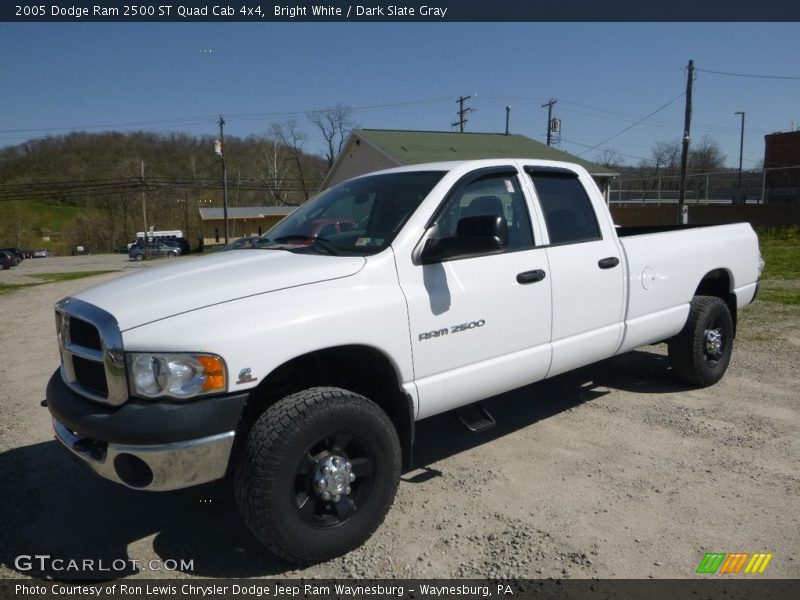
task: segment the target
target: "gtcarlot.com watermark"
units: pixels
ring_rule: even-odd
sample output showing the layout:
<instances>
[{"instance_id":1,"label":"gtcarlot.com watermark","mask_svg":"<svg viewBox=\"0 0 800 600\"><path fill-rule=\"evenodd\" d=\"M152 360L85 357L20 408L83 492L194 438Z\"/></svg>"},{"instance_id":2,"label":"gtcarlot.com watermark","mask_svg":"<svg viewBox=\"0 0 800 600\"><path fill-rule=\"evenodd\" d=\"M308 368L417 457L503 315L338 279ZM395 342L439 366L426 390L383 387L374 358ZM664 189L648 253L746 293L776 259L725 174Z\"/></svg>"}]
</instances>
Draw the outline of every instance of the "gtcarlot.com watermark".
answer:
<instances>
[{"instance_id":1,"label":"gtcarlot.com watermark","mask_svg":"<svg viewBox=\"0 0 800 600\"><path fill-rule=\"evenodd\" d=\"M171 572L176 571L189 572L194 571L194 559L155 559L142 561L137 559L123 558L110 559L106 558L63 558L45 554L39 554L29 555L23 554L15 557L14 566L19 572L28 572L33 571L49 573L79 573L83 574L102 573L128 573L134 571L162 571Z\"/></svg>"}]
</instances>

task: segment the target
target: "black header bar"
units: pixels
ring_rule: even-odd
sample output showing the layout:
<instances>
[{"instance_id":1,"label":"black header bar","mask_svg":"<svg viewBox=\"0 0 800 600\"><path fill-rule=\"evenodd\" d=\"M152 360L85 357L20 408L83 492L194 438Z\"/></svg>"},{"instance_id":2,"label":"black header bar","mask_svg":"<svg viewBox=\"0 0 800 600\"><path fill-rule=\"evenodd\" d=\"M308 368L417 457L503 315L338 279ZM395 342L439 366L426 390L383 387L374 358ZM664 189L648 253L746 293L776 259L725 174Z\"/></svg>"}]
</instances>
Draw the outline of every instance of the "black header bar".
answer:
<instances>
[{"instance_id":1,"label":"black header bar","mask_svg":"<svg viewBox=\"0 0 800 600\"><path fill-rule=\"evenodd\" d=\"M697 22L775 22L800 21L800 3L783 0L701 0L671 0L667 2L645 2L641 0L558 0L439 0L404 2L400 0L356 3L331 0L316 2L262 2L251 0L172 2L168 0L89 1L79 0L17 1L0 6L0 21L11 22L354 22L650 22L676 21Z\"/></svg>"}]
</instances>

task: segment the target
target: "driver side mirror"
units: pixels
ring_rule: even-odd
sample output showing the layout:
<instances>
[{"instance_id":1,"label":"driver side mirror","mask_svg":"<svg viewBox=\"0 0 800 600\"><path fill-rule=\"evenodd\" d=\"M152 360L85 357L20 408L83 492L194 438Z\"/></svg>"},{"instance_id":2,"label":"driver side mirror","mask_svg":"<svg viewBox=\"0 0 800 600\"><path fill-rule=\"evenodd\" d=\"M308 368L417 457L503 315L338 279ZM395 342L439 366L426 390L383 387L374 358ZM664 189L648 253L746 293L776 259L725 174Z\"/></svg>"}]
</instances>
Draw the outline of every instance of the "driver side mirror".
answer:
<instances>
[{"instance_id":1,"label":"driver side mirror","mask_svg":"<svg viewBox=\"0 0 800 600\"><path fill-rule=\"evenodd\" d=\"M422 264L430 264L449 260L502 252L508 244L508 227L505 217L498 215L478 215L459 219L457 224L455 237L427 239L419 259Z\"/></svg>"}]
</instances>

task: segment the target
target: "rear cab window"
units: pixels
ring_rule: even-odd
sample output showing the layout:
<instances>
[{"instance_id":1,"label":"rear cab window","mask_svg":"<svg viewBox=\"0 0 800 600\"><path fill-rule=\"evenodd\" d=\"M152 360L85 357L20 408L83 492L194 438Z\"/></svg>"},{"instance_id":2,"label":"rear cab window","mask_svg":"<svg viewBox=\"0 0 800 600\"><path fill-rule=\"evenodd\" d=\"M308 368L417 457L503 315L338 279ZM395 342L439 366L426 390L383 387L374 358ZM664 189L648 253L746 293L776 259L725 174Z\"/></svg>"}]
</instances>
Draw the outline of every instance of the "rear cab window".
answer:
<instances>
[{"instance_id":1,"label":"rear cab window","mask_svg":"<svg viewBox=\"0 0 800 600\"><path fill-rule=\"evenodd\" d=\"M596 215L590 199L577 174L565 169L543 169L530 167L525 169L531 178L542 210L549 237L550 245L556 245L588 242L602 239Z\"/></svg>"}]
</instances>

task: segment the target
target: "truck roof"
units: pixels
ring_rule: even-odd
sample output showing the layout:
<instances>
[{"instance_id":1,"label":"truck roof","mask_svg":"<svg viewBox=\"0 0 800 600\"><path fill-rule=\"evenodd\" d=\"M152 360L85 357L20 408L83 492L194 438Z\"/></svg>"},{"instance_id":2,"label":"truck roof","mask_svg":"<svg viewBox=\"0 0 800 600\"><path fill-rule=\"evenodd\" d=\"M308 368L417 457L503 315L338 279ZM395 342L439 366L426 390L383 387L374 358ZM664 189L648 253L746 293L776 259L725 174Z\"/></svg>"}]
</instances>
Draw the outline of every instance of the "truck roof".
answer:
<instances>
[{"instance_id":1,"label":"truck roof","mask_svg":"<svg viewBox=\"0 0 800 600\"><path fill-rule=\"evenodd\" d=\"M578 164L569 162L526 158L499 158L497 159L484 159L449 161L415 164L381 170L357 176L361 177L378 174L423 171L468 171L483 167L511 165L517 166L521 164L563 168L579 172L586 172L584 168Z\"/></svg>"}]
</instances>

